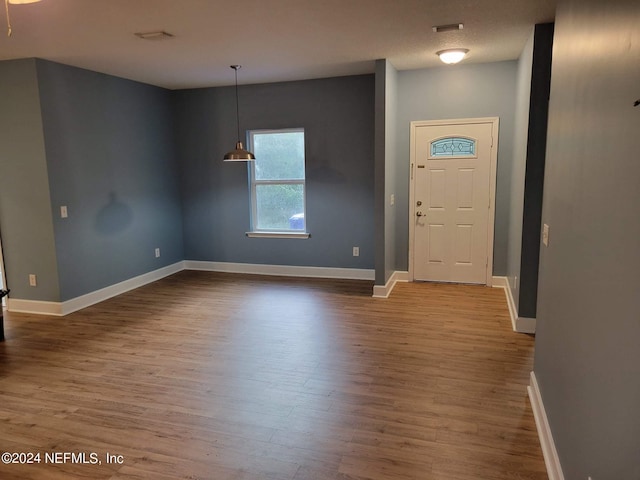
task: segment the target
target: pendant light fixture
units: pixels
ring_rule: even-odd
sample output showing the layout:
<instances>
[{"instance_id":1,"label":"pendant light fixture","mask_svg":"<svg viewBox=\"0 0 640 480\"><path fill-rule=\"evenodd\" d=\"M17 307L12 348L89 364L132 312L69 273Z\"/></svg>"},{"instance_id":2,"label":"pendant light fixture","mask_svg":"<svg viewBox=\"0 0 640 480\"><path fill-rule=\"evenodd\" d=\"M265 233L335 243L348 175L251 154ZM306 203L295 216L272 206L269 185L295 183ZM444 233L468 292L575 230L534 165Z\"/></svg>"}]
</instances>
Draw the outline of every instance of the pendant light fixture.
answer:
<instances>
[{"instance_id":1,"label":"pendant light fixture","mask_svg":"<svg viewBox=\"0 0 640 480\"><path fill-rule=\"evenodd\" d=\"M42 0L5 0L5 7L7 26L7 37L11 37L12 33L12 29L11 24L9 12L9 4L15 5L20 4L27 4L40 2Z\"/></svg>"},{"instance_id":2,"label":"pendant light fixture","mask_svg":"<svg viewBox=\"0 0 640 480\"><path fill-rule=\"evenodd\" d=\"M254 154L244 149L243 145L240 139L240 123L239 112L238 89L238 69L242 67L239 65L233 65L229 66L235 71L235 85L236 105L237 127L237 139L236 148L228 152L224 155L224 161L251 161L255 160Z\"/></svg>"}]
</instances>

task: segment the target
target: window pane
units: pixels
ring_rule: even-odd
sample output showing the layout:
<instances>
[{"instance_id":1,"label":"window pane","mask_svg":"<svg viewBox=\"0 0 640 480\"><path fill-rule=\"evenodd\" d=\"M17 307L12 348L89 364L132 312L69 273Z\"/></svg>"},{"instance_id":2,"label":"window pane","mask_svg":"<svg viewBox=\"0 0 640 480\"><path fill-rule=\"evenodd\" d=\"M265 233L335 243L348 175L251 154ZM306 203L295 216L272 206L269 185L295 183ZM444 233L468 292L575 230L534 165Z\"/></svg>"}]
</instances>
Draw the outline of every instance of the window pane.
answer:
<instances>
[{"instance_id":1,"label":"window pane","mask_svg":"<svg viewBox=\"0 0 640 480\"><path fill-rule=\"evenodd\" d=\"M254 167L256 180L305 179L304 131L299 131L276 133L253 133L252 146L256 159Z\"/></svg>"},{"instance_id":2,"label":"window pane","mask_svg":"<svg viewBox=\"0 0 640 480\"><path fill-rule=\"evenodd\" d=\"M431 157L450 157L471 156L475 156L476 144L474 140L462 137L450 137L441 139L431 142Z\"/></svg>"},{"instance_id":3,"label":"window pane","mask_svg":"<svg viewBox=\"0 0 640 480\"><path fill-rule=\"evenodd\" d=\"M256 185L256 209L257 217L254 221L256 230L304 230L304 186L299 184L294 184L272 185Z\"/></svg>"}]
</instances>

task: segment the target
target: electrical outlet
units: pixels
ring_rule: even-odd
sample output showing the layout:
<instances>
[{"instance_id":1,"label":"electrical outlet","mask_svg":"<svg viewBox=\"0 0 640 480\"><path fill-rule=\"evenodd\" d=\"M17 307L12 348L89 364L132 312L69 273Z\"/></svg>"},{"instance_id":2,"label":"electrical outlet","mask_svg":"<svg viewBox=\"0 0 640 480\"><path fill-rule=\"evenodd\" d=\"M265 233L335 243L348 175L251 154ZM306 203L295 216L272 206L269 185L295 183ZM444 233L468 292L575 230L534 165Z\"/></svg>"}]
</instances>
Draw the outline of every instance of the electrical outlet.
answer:
<instances>
[{"instance_id":1,"label":"electrical outlet","mask_svg":"<svg viewBox=\"0 0 640 480\"><path fill-rule=\"evenodd\" d=\"M155 257L158 258L160 257L160 248L155 248Z\"/></svg>"},{"instance_id":2,"label":"electrical outlet","mask_svg":"<svg viewBox=\"0 0 640 480\"><path fill-rule=\"evenodd\" d=\"M60 209L60 214L61 218L67 218L68 216L67 206L61 206Z\"/></svg>"},{"instance_id":3,"label":"electrical outlet","mask_svg":"<svg viewBox=\"0 0 640 480\"><path fill-rule=\"evenodd\" d=\"M37 279L35 274L29 274L29 285L33 287L37 286Z\"/></svg>"},{"instance_id":4,"label":"electrical outlet","mask_svg":"<svg viewBox=\"0 0 640 480\"><path fill-rule=\"evenodd\" d=\"M354 246L353 249L353 256L355 257L359 256L359 248L358 246Z\"/></svg>"}]
</instances>

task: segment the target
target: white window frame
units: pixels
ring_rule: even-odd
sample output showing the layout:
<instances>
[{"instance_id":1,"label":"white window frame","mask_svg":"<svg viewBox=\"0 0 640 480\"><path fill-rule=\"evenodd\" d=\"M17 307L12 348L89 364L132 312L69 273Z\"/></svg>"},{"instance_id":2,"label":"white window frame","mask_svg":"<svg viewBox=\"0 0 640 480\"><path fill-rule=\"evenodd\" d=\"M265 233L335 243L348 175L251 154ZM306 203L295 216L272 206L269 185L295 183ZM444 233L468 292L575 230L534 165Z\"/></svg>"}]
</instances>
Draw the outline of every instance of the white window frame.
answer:
<instances>
[{"instance_id":1,"label":"white window frame","mask_svg":"<svg viewBox=\"0 0 640 480\"><path fill-rule=\"evenodd\" d=\"M307 230L306 199L306 137L305 140L305 170L303 179L271 180L255 180L255 162L248 162L249 189L250 193L251 213L250 224L251 230L245 234L249 237L260 238L300 238L304 239L309 238L310 235ZM257 196L256 187L259 185L283 185L281 184L302 185L303 189L303 209L305 230L277 229L264 230L256 228L257 210ZM261 129L249 130L247 133L247 142L249 150L255 152L253 144L253 136L256 134L272 134L301 132L305 134L304 128L285 128L283 129Z\"/></svg>"}]
</instances>

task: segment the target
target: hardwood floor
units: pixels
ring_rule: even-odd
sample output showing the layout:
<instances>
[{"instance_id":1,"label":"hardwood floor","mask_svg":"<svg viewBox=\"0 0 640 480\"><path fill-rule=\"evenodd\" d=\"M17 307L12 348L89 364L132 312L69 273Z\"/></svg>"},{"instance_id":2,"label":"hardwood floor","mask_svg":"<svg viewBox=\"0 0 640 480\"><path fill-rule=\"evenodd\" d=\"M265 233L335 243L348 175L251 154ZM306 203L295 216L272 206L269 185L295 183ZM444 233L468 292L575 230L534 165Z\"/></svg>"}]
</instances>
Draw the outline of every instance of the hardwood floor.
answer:
<instances>
[{"instance_id":1,"label":"hardwood floor","mask_svg":"<svg viewBox=\"0 0 640 480\"><path fill-rule=\"evenodd\" d=\"M5 313L6 341L0 345L0 452L41 452L40 464L0 464L0 479L119 479L394 480L548 479L525 387L532 367L533 337L512 332L503 290L483 287L435 284L398 284L390 299L372 299L372 282L265 277L186 271L62 318ZM99 460L101 464L66 462L63 452L86 453L85 461ZM107 452L123 461L107 464Z\"/></svg>"}]
</instances>

